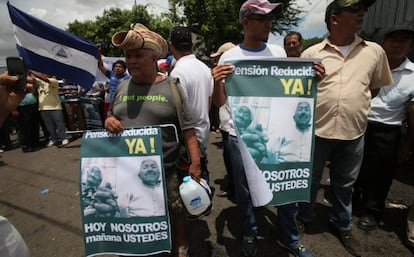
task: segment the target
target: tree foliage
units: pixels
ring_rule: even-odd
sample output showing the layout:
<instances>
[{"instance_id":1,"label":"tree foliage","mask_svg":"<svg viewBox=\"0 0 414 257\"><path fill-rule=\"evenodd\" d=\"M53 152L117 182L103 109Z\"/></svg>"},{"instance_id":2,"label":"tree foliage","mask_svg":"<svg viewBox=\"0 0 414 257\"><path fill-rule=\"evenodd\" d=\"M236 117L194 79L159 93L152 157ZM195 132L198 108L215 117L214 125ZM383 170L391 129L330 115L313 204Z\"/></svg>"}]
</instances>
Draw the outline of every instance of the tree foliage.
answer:
<instances>
[{"instance_id":1,"label":"tree foliage","mask_svg":"<svg viewBox=\"0 0 414 257\"><path fill-rule=\"evenodd\" d=\"M322 41L323 39L324 38L317 37L313 37L308 39L303 39L303 49L305 49L313 45Z\"/></svg>"},{"instance_id":2,"label":"tree foliage","mask_svg":"<svg viewBox=\"0 0 414 257\"><path fill-rule=\"evenodd\" d=\"M102 53L107 56L120 56L124 54L120 50L111 44L111 38L114 33L123 30L128 30L131 24L139 22L168 39L169 33L174 25L183 25L190 26L193 32L198 35L200 40L196 43L196 52L199 57L207 56L218 48L223 43L229 41L236 43L242 42L242 29L238 20L240 7L245 0L174 0L171 11L158 16L149 14L145 5L134 5L131 10L122 10L118 8L111 8L108 10L104 10L103 15L95 17L95 21L89 21L81 22L77 20L68 24L68 31L96 43L102 44ZM272 33L281 33L298 24L300 10L296 9L294 4L295 0L277 0L284 4L283 11L273 25Z\"/></svg>"},{"instance_id":3,"label":"tree foliage","mask_svg":"<svg viewBox=\"0 0 414 257\"><path fill-rule=\"evenodd\" d=\"M112 35L120 31L129 29L131 24L136 23L141 23L150 29L157 32L165 38L169 38L169 32L173 26L171 18L168 14L163 14L159 16L150 15L147 10L147 6L141 5L134 5L131 10L122 10L118 8L111 8L108 10L104 10L103 15L95 17L95 21L89 21L81 22L77 20L68 24L68 31L98 44L101 44L102 53L107 56L122 56L123 52L119 49L113 46L111 42Z\"/></svg>"},{"instance_id":4,"label":"tree foliage","mask_svg":"<svg viewBox=\"0 0 414 257\"><path fill-rule=\"evenodd\" d=\"M242 29L239 23L239 11L240 7L246 0L176 0L174 3L183 9L184 15L187 24L193 28L193 32L201 36L205 54L215 51L222 43L229 41L236 43L242 42ZM278 0L277 2L283 3L283 11L277 18L273 25L272 32L281 34L284 31L289 30L290 26L296 26L299 20L298 15L301 11L293 4L295 0ZM271 0L270 2L276 2Z\"/></svg>"}]
</instances>

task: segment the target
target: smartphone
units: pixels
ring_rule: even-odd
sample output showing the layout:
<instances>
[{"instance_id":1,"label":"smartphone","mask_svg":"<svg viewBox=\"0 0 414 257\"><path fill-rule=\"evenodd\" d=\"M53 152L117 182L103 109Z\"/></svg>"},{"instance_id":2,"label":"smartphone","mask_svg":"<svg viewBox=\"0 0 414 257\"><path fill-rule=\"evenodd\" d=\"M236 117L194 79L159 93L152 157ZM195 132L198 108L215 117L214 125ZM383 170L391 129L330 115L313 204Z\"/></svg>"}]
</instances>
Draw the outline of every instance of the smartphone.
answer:
<instances>
[{"instance_id":1,"label":"smartphone","mask_svg":"<svg viewBox=\"0 0 414 257\"><path fill-rule=\"evenodd\" d=\"M26 87L26 69L25 65L23 61L20 57L7 57L6 60L8 72L9 75L15 76L19 77L19 79L10 89L16 92L21 92L25 91Z\"/></svg>"}]
</instances>

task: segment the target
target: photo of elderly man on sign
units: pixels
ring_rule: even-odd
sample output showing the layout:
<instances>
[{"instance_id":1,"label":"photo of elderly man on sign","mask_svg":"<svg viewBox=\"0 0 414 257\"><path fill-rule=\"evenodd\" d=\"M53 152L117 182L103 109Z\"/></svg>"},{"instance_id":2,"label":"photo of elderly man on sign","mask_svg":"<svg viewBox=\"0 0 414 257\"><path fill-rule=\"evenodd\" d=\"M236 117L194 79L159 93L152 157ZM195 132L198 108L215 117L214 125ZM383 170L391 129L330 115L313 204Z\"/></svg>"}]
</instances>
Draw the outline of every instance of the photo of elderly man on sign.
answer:
<instances>
[{"instance_id":1,"label":"photo of elderly man on sign","mask_svg":"<svg viewBox=\"0 0 414 257\"><path fill-rule=\"evenodd\" d=\"M283 109L282 115L286 117L286 119L282 119L287 123L277 125L277 124L271 126L272 129L269 134L270 139L267 145L267 158L261 162L264 163L274 163L274 164L286 162L309 162L311 157L312 135L312 127L313 99L299 99L294 101L290 100L286 103L285 99L281 99L277 102L285 106L289 106L289 110ZM279 129L274 130L275 127Z\"/></svg>"},{"instance_id":2,"label":"photo of elderly man on sign","mask_svg":"<svg viewBox=\"0 0 414 257\"><path fill-rule=\"evenodd\" d=\"M133 186L127 187L128 190L119 192L119 197L120 217L133 217L138 216L142 217L166 215L166 208L164 204L164 198L162 184L162 174L160 168L160 159L152 157L139 157L130 162L128 162L136 168L128 169L128 174L121 174L124 176L119 179L125 181L122 183L133 183Z\"/></svg>"}]
</instances>

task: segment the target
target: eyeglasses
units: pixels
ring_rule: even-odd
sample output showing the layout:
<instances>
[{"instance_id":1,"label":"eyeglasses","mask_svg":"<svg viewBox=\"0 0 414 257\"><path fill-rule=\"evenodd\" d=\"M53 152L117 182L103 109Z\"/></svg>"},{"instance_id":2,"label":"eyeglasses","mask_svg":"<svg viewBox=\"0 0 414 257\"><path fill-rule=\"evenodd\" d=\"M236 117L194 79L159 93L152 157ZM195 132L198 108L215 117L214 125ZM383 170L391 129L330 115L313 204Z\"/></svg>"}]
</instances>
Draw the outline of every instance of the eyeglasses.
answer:
<instances>
[{"instance_id":1,"label":"eyeglasses","mask_svg":"<svg viewBox=\"0 0 414 257\"><path fill-rule=\"evenodd\" d=\"M342 11L353 12L351 13L356 13L362 10L367 11L368 9L363 3L359 2L360 3L357 3L353 5L346 7L342 8Z\"/></svg>"},{"instance_id":2,"label":"eyeglasses","mask_svg":"<svg viewBox=\"0 0 414 257\"><path fill-rule=\"evenodd\" d=\"M272 21L276 18L275 17L274 15L267 14L269 15L263 15L254 14L247 16L246 19L251 20L255 20L263 22L266 21Z\"/></svg>"}]
</instances>

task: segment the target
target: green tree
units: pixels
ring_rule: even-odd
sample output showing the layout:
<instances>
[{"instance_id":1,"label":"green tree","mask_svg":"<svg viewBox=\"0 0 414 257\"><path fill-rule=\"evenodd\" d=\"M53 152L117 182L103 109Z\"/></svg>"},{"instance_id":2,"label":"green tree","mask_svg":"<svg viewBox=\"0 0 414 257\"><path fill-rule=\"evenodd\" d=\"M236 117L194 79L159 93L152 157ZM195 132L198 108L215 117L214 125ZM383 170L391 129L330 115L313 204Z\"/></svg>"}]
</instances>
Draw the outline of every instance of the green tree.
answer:
<instances>
[{"instance_id":1,"label":"green tree","mask_svg":"<svg viewBox=\"0 0 414 257\"><path fill-rule=\"evenodd\" d=\"M167 14L161 14L160 16L154 15L150 15L147 10L147 6L141 5L134 5L131 10L122 10L118 8L111 8L108 10L104 10L103 15L95 17L95 21L89 21L81 22L77 20L68 24L68 31L98 44L101 44L102 53L106 56L123 56L123 51L113 46L111 42L112 35L122 30L128 30L133 23L142 23L150 29L155 31L165 38L169 38L169 33L173 25L172 26L171 16Z\"/></svg>"},{"instance_id":2,"label":"green tree","mask_svg":"<svg viewBox=\"0 0 414 257\"><path fill-rule=\"evenodd\" d=\"M239 23L239 11L240 7L246 0L175 0L174 5L183 9L185 19L185 23L191 26L194 33L198 34L201 38L198 47L203 47L202 52L207 56L225 42L230 41L238 44L242 39L242 29ZM278 2L282 2L284 7L282 13L278 16L273 25L272 33L281 33L287 30L292 26L296 26L299 20L298 15L301 11L293 4L295 0L278 0Z\"/></svg>"},{"instance_id":3,"label":"green tree","mask_svg":"<svg viewBox=\"0 0 414 257\"><path fill-rule=\"evenodd\" d=\"M239 43L242 39L242 29L238 20L240 7L245 0L171 0L172 4L172 10L168 13L163 13L160 15L150 15L147 10L147 6L141 5L134 5L131 10L122 10L118 8L112 8L104 11L102 16L97 16L95 21L89 21L81 22L77 20L68 24L68 31L96 43L102 43L102 53L107 56L119 56L123 55L122 51L111 44L111 38L114 33L123 30L129 30L130 24L139 22L163 36L165 39L169 39L169 33L174 25L186 25L191 27L193 32L199 36L195 46L197 55L201 58L205 59L223 43L228 41ZM296 26L299 20L298 16L300 12L294 3L294 0L277 0L283 3L283 11L279 15L273 24L272 33L281 33L287 30L292 26Z\"/></svg>"},{"instance_id":4,"label":"green tree","mask_svg":"<svg viewBox=\"0 0 414 257\"><path fill-rule=\"evenodd\" d=\"M303 39L303 49L309 48L308 47L320 42L324 39L323 38L317 37L311 37L313 38Z\"/></svg>"}]
</instances>

